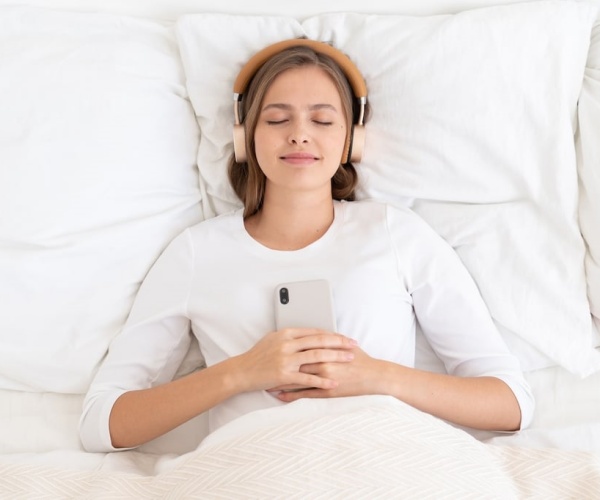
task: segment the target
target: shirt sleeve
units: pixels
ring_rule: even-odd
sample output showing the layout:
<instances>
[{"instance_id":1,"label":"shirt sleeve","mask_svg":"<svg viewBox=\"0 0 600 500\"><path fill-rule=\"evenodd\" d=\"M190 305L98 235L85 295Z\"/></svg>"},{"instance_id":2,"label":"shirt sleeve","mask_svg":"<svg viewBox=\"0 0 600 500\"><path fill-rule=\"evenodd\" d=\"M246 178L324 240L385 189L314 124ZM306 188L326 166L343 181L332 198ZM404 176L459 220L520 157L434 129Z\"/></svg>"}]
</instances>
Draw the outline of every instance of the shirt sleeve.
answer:
<instances>
[{"instance_id":1,"label":"shirt sleeve","mask_svg":"<svg viewBox=\"0 0 600 500\"><path fill-rule=\"evenodd\" d=\"M109 425L110 413L115 402L126 391L148 388L172 380L190 345L190 324L187 312L187 306L193 272L193 249L188 229L171 242L152 267L139 289L129 316L123 330L112 340L107 354L93 380L85 397L79 427L81 441L86 451L99 452L115 451L110 438Z\"/></svg>"},{"instance_id":2,"label":"shirt sleeve","mask_svg":"<svg viewBox=\"0 0 600 500\"><path fill-rule=\"evenodd\" d=\"M388 222L390 233L396 248L399 271L412 298L415 315L425 336L433 349L444 364L446 370L449 374L466 377L490 376L503 380L514 393L521 410L521 429L527 427L533 418L534 400L531 390L523 375L518 359L509 350L495 324L475 282L453 248L424 221L410 211L403 213L390 208L388 212Z\"/></svg>"}]
</instances>

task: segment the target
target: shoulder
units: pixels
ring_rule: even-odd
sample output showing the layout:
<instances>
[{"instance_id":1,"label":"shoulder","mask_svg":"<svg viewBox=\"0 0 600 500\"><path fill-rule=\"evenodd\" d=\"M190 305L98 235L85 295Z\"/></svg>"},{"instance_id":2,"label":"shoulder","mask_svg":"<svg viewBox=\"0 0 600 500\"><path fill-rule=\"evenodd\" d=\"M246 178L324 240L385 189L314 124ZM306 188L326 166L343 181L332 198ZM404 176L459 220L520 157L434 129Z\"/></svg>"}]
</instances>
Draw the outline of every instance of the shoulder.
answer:
<instances>
[{"instance_id":1,"label":"shoulder","mask_svg":"<svg viewBox=\"0 0 600 500\"><path fill-rule=\"evenodd\" d=\"M163 258L179 259L190 258L195 254L210 245L222 245L220 242L223 235L232 234L235 230L236 220L240 225L241 213L241 209L238 215L238 211L234 211L206 219L183 229L170 241L163 251L161 257Z\"/></svg>"}]
</instances>

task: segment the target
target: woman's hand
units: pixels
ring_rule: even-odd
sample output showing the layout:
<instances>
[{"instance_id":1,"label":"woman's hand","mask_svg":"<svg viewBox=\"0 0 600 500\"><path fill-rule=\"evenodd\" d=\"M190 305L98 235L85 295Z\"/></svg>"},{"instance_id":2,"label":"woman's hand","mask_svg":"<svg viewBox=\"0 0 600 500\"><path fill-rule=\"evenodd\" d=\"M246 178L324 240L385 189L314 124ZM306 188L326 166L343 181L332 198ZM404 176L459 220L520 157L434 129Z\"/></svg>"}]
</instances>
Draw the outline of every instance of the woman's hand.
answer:
<instances>
[{"instance_id":1,"label":"woman's hand","mask_svg":"<svg viewBox=\"0 0 600 500\"><path fill-rule=\"evenodd\" d=\"M241 392L270 389L274 387L312 387L323 390L330 390L338 385L338 381L315 369L308 370L305 368L331 364L347 364L354 359L353 349L356 345L355 341L339 334L318 329L296 328L288 328L267 334L249 351L230 360L236 364L235 372L239 375Z\"/></svg>"},{"instance_id":2,"label":"woman's hand","mask_svg":"<svg viewBox=\"0 0 600 500\"><path fill-rule=\"evenodd\" d=\"M385 365L378 360L371 357L356 345L352 350L354 358L346 363L332 362L309 363L300 367L301 372L320 377L327 380L332 380L337 383L331 387L314 387L306 386L302 387L284 386L273 387L269 392L279 393L275 395L282 401L289 402L302 398L328 398L382 393L378 385Z\"/></svg>"},{"instance_id":3,"label":"woman's hand","mask_svg":"<svg viewBox=\"0 0 600 500\"><path fill-rule=\"evenodd\" d=\"M301 388L288 392L286 387L275 387L271 390L281 401L290 402L303 398L328 398L374 394L390 395L418 409L459 425L478 429L512 431L519 429L521 420L520 408L517 399L508 385L500 379L491 376L473 377L462 377L425 371L382 360L372 358L356 346L352 351L355 358L347 363L325 362L301 366L301 371L330 380L334 380L338 383L331 387Z\"/></svg>"}]
</instances>

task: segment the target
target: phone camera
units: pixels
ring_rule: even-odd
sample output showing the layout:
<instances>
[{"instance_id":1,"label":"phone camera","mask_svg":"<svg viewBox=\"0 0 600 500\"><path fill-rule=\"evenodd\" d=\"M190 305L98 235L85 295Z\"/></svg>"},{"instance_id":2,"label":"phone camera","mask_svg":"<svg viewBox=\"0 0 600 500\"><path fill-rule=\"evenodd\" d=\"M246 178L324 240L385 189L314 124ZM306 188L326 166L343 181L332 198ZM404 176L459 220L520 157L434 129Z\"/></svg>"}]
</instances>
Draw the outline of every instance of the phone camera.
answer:
<instances>
[{"instance_id":1,"label":"phone camera","mask_svg":"<svg viewBox=\"0 0 600 500\"><path fill-rule=\"evenodd\" d=\"M287 304L289 301L289 292L287 288L286 287L282 287L279 291L279 298L281 303L283 304Z\"/></svg>"}]
</instances>

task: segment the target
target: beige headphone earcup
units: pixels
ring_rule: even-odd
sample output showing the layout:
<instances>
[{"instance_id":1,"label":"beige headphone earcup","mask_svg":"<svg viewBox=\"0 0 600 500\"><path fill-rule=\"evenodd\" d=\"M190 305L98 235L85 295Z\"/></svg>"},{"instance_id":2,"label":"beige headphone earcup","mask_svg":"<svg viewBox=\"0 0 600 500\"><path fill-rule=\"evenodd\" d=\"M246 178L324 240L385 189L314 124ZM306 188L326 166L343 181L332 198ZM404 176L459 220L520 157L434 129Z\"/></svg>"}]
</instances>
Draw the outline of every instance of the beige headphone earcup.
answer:
<instances>
[{"instance_id":1,"label":"beige headphone earcup","mask_svg":"<svg viewBox=\"0 0 600 500\"><path fill-rule=\"evenodd\" d=\"M354 125L352 135L351 149L350 162L360 162L363 154L365 142L365 125Z\"/></svg>"},{"instance_id":2,"label":"beige headphone earcup","mask_svg":"<svg viewBox=\"0 0 600 500\"><path fill-rule=\"evenodd\" d=\"M243 124L234 124L233 129L233 143L235 159L236 163L244 163L247 159L245 141L245 130Z\"/></svg>"}]
</instances>

